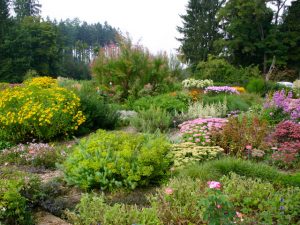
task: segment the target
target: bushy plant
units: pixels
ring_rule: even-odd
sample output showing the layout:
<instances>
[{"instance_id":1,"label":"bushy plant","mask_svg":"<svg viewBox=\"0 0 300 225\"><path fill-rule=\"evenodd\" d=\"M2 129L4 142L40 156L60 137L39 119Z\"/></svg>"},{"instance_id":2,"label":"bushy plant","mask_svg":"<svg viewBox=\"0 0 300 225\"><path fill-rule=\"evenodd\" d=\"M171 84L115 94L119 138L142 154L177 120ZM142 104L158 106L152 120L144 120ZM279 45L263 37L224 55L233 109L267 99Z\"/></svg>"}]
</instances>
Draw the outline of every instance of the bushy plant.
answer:
<instances>
[{"instance_id":1,"label":"bushy plant","mask_svg":"<svg viewBox=\"0 0 300 225\"><path fill-rule=\"evenodd\" d=\"M188 120L199 118L214 117L212 118L223 117L226 115L227 111L227 103L225 98L224 102L213 103L204 105L204 103L200 101L193 102L189 104L188 109L186 112L179 113L175 112L174 116L177 122L182 122Z\"/></svg>"},{"instance_id":2,"label":"bushy plant","mask_svg":"<svg viewBox=\"0 0 300 225\"><path fill-rule=\"evenodd\" d=\"M157 92L164 91L164 85L172 82L172 74L168 62L167 56L162 54L155 56L150 54L148 50L139 45L133 45L130 39L119 37L118 46L114 45L101 49L99 53L99 57L97 57L92 66L93 73L96 79L103 85L115 90L115 92L119 92L121 99L125 99L129 96L137 97L139 92L143 89L145 85L150 84L152 87L152 92Z\"/></svg>"},{"instance_id":3,"label":"bushy plant","mask_svg":"<svg viewBox=\"0 0 300 225\"><path fill-rule=\"evenodd\" d=\"M100 128L105 129L114 129L117 124L118 120L118 116L117 109L113 105L109 104L107 100L97 92L95 88L91 87L87 84L83 84L80 89L74 92L80 97L81 108L86 118L85 123L81 127L79 132L84 133L95 130Z\"/></svg>"},{"instance_id":4,"label":"bushy plant","mask_svg":"<svg viewBox=\"0 0 300 225\"><path fill-rule=\"evenodd\" d=\"M228 122L222 128L221 132L213 134L213 139L215 143L224 149L226 153L237 156L242 157L247 157L249 153L247 147L248 145L250 149L255 148L259 148L263 142L268 133L268 128L267 123L263 120L261 120L257 117L250 117L243 115L241 119L237 117L233 117L229 118Z\"/></svg>"},{"instance_id":5,"label":"bushy plant","mask_svg":"<svg viewBox=\"0 0 300 225\"><path fill-rule=\"evenodd\" d=\"M25 225L34 224L30 210L34 206L36 205L41 195L39 187L40 183L39 179L35 176L22 172L5 169L1 169L0 174L0 223L2 222L5 224L23 224Z\"/></svg>"},{"instance_id":6,"label":"bushy plant","mask_svg":"<svg viewBox=\"0 0 300 225\"><path fill-rule=\"evenodd\" d=\"M186 111L188 106L189 101L191 100L189 96L185 94L181 93L173 92L175 93L172 93L160 95L153 97L149 96L145 97L139 99L134 102L132 108L137 111L143 109L148 109L152 106L166 110L168 112L173 114L175 111L180 112Z\"/></svg>"},{"instance_id":7,"label":"bushy plant","mask_svg":"<svg viewBox=\"0 0 300 225\"><path fill-rule=\"evenodd\" d=\"M152 133L158 130L162 132L167 131L171 125L172 119L171 115L165 110L151 106L148 110L141 110L139 111L137 116L131 118L130 120L130 124L138 130L138 131L148 133L146 132Z\"/></svg>"},{"instance_id":8,"label":"bushy plant","mask_svg":"<svg viewBox=\"0 0 300 225\"><path fill-rule=\"evenodd\" d=\"M133 189L137 186L157 182L166 176L171 163L171 159L169 155L170 144L165 137L157 134L153 135L132 134L123 132L107 132L99 129L96 133L86 138L83 138L66 160L62 167L67 181L71 184L78 186L84 189L98 188L101 189L111 189L119 187L124 187Z\"/></svg>"},{"instance_id":9,"label":"bushy plant","mask_svg":"<svg viewBox=\"0 0 300 225\"><path fill-rule=\"evenodd\" d=\"M17 142L35 139L44 140L48 140L57 137L69 135L75 131L85 120L83 113L79 110L80 104L80 99L72 92L58 86L53 78L41 77L26 81L25 81L23 85L1 91L0 102L0 139L15 142Z\"/></svg>"},{"instance_id":10,"label":"bushy plant","mask_svg":"<svg viewBox=\"0 0 300 225\"><path fill-rule=\"evenodd\" d=\"M80 203L76 207L75 212L67 212L67 215L70 222L75 225L87 225L110 224L130 224L153 225L158 225L162 224L157 216L156 211L152 208L146 208L140 209L136 206L130 206L119 204L110 205L106 203L103 196L98 196L90 194L85 194L81 199Z\"/></svg>"},{"instance_id":11,"label":"bushy plant","mask_svg":"<svg viewBox=\"0 0 300 225\"><path fill-rule=\"evenodd\" d=\"M195 77L198 79L210 79L214 81L215 82L220 82L228 84L241 85L245 84L249 79L259 77L261 76L258 67L237 68L232 65L225 60L220 58L212 57L214 56L209 56L207 61L203 61L198 64L197 69L195 73Z\"/></svg>"},{"instance_id":12,"label":"bushy plant","mask_svg":"<svg viewBox=\"0 0 300 225\"><path fill-rule=\"evenodd\" d=\"M174 155L174 166L177 167L181 167L185 165L193 163L197 163L209 160L214 159L220 156L224 151L223 149L217 146L199 146L194 143L190 142L183 142L185 143L173 144L172 147L172 152Z\"/></svg>"},{"instance_id":13,"label":"bushy plant","mask_svg":"<svg viewBox=\"0 0 300 225\"><path fill-rule=\"evenodd\" d=\"M274 132L270 136L268 144L270 148L272 147L272 160L275 164L281 168L290 168L294 166L299 161L300 145L300 124L296 123L292 121L283 121L277 125Z\"/></svg>"},{"instance_id":14,"label":"bushy plant","mask_svg":"<svg viewBox=\"0 0 300 225\"><path fill-rule=\"evenodd\" d=\"M183 136L183 139L187 142L192 142L198 144L196 145L205 146L210 146L214 144L211 139L212 132L213 133L218 133L227 122L227 119L217 118L199 118L194 120L186 121L178 126Z\"/></svg>"}]
</instances>

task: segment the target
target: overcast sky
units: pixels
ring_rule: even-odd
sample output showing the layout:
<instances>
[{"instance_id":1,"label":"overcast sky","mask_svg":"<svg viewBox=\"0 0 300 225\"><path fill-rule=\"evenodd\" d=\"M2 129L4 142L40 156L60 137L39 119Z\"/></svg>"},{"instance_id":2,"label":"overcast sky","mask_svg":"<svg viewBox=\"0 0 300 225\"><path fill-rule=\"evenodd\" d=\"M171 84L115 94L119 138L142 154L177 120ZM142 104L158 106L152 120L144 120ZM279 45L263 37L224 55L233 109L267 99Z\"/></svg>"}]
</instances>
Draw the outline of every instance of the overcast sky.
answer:
<instances>
[{"instance_id":1,"label":"overcast sky","mask_svg":"<svg viewBox=\"0 0 300 225\"><path fill-rule=\"evenodd\" d=\"M182 21L179 15L182 14L186 14L186 7L189 0L42 0L38 1L42 4L42 16L45 17L49 16L52 19L57 19L57 20L70 18L71 19L78 17L82 21L86 21L89 23L94 23L99 22L103 24L106 20L112 27L119 28L125 35L128 31L134 42L138 42L148 48L151 52L156 53L160 51L175 52L175 49L179 47L180 43L175 38L180 36L176 29L177 26L182 26ZM289 4L292 0L287 0Z\"/></svg>"},{"instance_id":2,"label":"overcast sky","mask_svg":"<svg viewBox=\"0 0 300 225\"><path fill-rule=\"evenodd\" d=\"M140 44L141 44L148 48L151 52L156 53L160 51L175 52L175 49L179 47L180 43L174 38L180 36L175 27L183 25L179 14L185 14L188 0L83 0L41 0L39 1L42 5L42 16L44 17L48 16L52 19L57 19L57 20L77 17L81 20L90 23L100 22L102 24L106 21L112 26L121 30L125 34L127 31L133 39L134 43L140 40Z\"/></svg>"}]
</instances>

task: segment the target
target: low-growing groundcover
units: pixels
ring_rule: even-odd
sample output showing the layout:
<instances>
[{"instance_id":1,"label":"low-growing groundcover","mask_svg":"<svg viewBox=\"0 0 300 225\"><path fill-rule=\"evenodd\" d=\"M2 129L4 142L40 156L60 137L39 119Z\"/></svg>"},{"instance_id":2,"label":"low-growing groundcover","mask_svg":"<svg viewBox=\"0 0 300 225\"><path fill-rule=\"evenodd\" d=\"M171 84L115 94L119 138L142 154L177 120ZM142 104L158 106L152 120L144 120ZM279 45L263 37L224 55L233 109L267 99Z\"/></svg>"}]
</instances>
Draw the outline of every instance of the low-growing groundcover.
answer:
<instances>
[{"instance_id":1,"label":"low-growing groundcover","mask_svg":"<svg viewBox=\"0 0 300 225\"><path fill-rule=\"evenodd\" d=\"M172 160L169 154L170 145L164 136L157 134L152 135L142 134L131 134L123 132L107 132L99 129L96 133L91 135L87 138L83 138L70 155L65 162L62 167L65 177L69 184L75 185L81 188L86 189L96 188L101 189L113 189L119 187L123 187L133 189L139 185L147 185L150 183L158 183L167 176Z\"/></svg>"},{"instance_id":2,"label":"low-growing groundcover","mask_svg":"<svg viewBox=\"0 0 300 225\"><path fill-rule=\"evenodd\" d=\"M84 195L75 211L67 213L69 219L72 224L94 225L101 224L183 224L246 224L297 224L299 220L300 207L300 189L297 187L279 187L271 183L255 178L247 178L230 172L227 176L223 176L217 181L202 181L198 179L184 178L177 178L171 179L169 183L156 190L158 192L150 196L149 195L150 207L139 209L134 206L130 206L122 204L116 204L112 206L105 203L105 196L88 195Z\"/></svg>"}]
</instances>

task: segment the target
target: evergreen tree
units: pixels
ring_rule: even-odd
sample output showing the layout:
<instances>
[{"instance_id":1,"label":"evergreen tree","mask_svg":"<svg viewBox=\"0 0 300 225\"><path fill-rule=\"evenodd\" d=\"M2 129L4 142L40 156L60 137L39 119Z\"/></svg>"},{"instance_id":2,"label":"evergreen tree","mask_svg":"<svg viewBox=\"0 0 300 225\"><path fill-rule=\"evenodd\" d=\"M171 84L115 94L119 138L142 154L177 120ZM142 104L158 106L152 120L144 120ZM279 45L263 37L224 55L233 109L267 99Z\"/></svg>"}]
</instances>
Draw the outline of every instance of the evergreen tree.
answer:
<instances>
[{"instance_id":1,"label":"evergreen tree","mask_svg":"<svg viewBox=\"0 0 300 225\"><path fill-rule=\"evenodd\" d=\"M241 0L230 0L226 3L225 7L220 10L219 15L219 19L222 24L223 31L225 35L225 40L221 40L220 42L232 62L237 65L248 66L253 64L256 65L260 65L260 67L265 73L267 69L268 56L267 51L267 38L270 33L272 26L273 13L271 9L267 7L265 0L253 0L249 1Z\"/></svg>"},{"instance_id":2,"label":"evergreen tree","mask_svg":"<svg viewBox=\"0 0 300 225\"><path fill-rule=\"evenodd\" d=\"M9 0L0 0L0 43L4 36L4 35L6 32L9 20Z\"/></svg>"},{"instance_id":3,"label":"evergreen tree","mask_svg":"<svg viewBox=\"0 0 300 225\"><path fill-rule=\"evenodd\" d=\"M204 61L207 59L208 55L214 53L214 41L220 38L218 22L216 19L216 15L219 10L225 2L225 0L189 0L186 15L181 15L183 22L183 27L177 27L178 31L184 36L178 39L181 43L180 50L184 57L187 62L194 66L200 61Z\"/></svg>"},{"instance_id":4,"label":"evergreen tree","mask_svg":"<svg viewBox=\"0 0 300 225\"><path fill-rule=\"evenodd\" d=\"M13 0L14 8L14 10L16 14L17 19L20 20L27 16L37 16L40 14L41 10L40 11L41 5L42 4L39 4L38 0Z\"/></svg>"},{"instance_id":5,"label":"evergreen tree","mask_svg":"<svg viewBox=\"0 0 300 225\"><path fill-rule=\"evenodd\" d=\"M293 1L291 5L286 12L286 14L284 18L284 22L282 26L282 30L281 30L285 35L285 41L287 42L288 48L288 56L287 63L288 67L290 67L296 69L300 74L300 0L295 0L297 1Z\"/></svg>"}]
</instances>

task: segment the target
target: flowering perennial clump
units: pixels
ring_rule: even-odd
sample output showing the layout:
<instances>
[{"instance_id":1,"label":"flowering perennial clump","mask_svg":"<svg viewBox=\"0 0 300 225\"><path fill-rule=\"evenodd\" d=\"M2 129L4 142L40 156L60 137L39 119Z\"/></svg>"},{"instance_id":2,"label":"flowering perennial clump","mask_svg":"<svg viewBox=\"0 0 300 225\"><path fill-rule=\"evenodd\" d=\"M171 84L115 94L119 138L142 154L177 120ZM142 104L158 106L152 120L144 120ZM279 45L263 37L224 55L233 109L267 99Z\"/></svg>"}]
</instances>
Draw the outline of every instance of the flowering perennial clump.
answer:
<instances>
[{"instance_id":1,"label":"flowering perennial clump","mask_svg":"<svg viewBox=\"0 0 300 225\"><path fill-rule=\"evenodd\" d=\"M213 80L206 79L204 80L195 80L197 79L189 78L191 79L186 79L182 81L182 84L184 88L198 88L202 89L210 86L213 86Z\"/></svg>"},{"instance_id":2,"label":"flowering perennial clump","mask_svg":"<svg viewBox=\"0 0 300 225\"><path fill-rule=\"evenodd\" d=\"M82 124L85 120L85 117L79 109L80 105L80 99L72 92L64 88L59 87L54 79L45 77L46 78L37 78L24 82L24 85L6 89L1 91L0 100L0 135L1 139L17 142L36 139L48 140L56 136L67 135L78 129L78 126Z\"/></svg>"},{"instance_id":3,"label":"flowering perennial clump","mask_svg":"<svg viewBox=\"0 0 300 225\"><path fill-rule=\"evenodd\" d=\"M288 115L292 120L300 120L300 98L296 99L293 98L293 94L294 93L290 92L286 95L285 90L280 90L282 91L277 91L272 95L274 96L268 96L264 106L265 109L270 109L279 110L283 113Z\"/></svg>"},{"instance_id":4,"label":"flowering perennial clump","mask_svg":"<svg viewBox=\"0 0 300 225\"><path fill-rule=\"evenodd\" d=\"M172 152L174 155L174 165L175 167L179 167L183 166L187 164L200 162L217 158L220 155L225 151L220 147L218 146L200 146L194 143L190 142L182 142L184 143L174 144L172 147Z\"/></svg>"},{"instance_id":5,"label":"flowering perennial clump","mask_svg":"<svg viewBox=\"0 0 300 225\"><path fill-rule=\"evenodd\" d=\"M202 146L208 146L212 145L211 135L213 132L217 132L221 130L223 126L227 121L227 119L219 118L198 118L198 119L187 121L179 125L180 129L180 131L183 135L184 140L188 142L192 142Z\"/></svg>"},{"instance_id":6,"label":"flowering perennial clump","mask_svg":"<svg viewBox=\"0 0 300 225\"><path fill-rule=\"evenodd\" d=\"M205 89L205 93L220 94L224 93L227 94L239 94L239 93L234 87L224 86L210 86L212 87L208 87Z\"/></svg>"}]
</instances>

